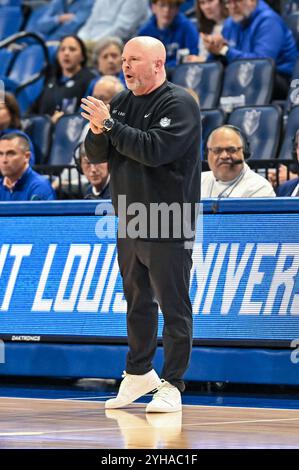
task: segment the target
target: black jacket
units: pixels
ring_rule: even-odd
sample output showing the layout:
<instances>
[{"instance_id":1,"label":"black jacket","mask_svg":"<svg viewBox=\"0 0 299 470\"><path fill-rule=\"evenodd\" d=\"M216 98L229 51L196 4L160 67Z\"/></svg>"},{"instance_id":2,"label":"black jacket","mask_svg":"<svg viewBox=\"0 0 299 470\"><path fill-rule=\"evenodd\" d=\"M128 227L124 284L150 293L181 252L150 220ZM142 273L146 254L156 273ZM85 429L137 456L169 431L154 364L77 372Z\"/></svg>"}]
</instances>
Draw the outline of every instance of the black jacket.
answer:
<instances>
[{"instance_id":1,"label":"black jacket","mask_svg":"<svg viewBox=\"0 0 299 470\"><path fill-rule=\"evenodd\" d=\"M77 112L79 109L82 97L84 97L87 91L90 81L95 78L95 74L88 69L84 67L72 77L66 80L54 77L48 79L41 95L37 102L33 107L33 112L37 112L43 114L53 115L56 110L63 111L67 114L71 114Z\"/></svg>"},{"instance_id":2,"label":"black jacket","mask_svg":"<svg viewBox=\"0 0 299 470\"><path fill-rule=\"evenodd\" d=\"M200 181L201 161L200 157L201 137L201 123L199 107L193 97L182 88L166 81L162 86L147 95L136 96L130 91L126 90L115 97L111 103L111 115L116 122L111 131L99 135L93 134L90 130L86 138L85 146L88 157L92 162L99 162L108 161L110 176L110 191L115 210L119 217L118 196L126 196L126 208L133 203L142 203L150 214L150 203L164 203L168 204L177 203L182 210L184 203L199 203L200 195ZM159 229L159 236L141 236L141 238L164 239ZM148 220L149 228L152 224L152 220ZM194 213L191 220L194 225ZM172 234L169 238L178 238ZM182 235L180 239L189 238ZM133 218L132 213L127 221Z\"/></svg>"}]
</instances>

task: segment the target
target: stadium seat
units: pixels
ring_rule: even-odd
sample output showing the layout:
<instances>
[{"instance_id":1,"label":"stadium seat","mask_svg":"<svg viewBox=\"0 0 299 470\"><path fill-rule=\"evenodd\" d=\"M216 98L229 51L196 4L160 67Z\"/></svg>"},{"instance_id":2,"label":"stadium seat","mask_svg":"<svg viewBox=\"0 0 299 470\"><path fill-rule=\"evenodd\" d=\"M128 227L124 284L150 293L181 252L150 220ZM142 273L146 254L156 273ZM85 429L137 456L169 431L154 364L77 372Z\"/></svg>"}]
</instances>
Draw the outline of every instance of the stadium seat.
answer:
<instances>
[{"instance_id":1,"label":"stadium seat","mask_svg":"<svg viewBox=\"0 0 299 470\"><path fill-rule=\"evenodd\" d=\"M0 77L6 76L8 72L10 65L14 56L14 54L12 51L5 49L0 49Z\"/></svg>"},{"instance_id":2,"label":"stadium seat","mask_svg":"<svg viewBox=\"0 0 299 470\"><path fill-rule=\"evenodd\" d=\"M244 107L236 108L230 115L227 123L239 127L247 138L250 146L251 160L267 160L276 158L277 154L281 131L282 112L279 106L272 105L266 106Z\"/></svg>"},{"instance_id":3,"label":"stadium seat","mask_svg":"<svg viewBox=\"0 0 299 470\"><path fill-rule=\"evenodd\" d=\"M284 19L286 19L286 17L294 12L299 10L299 4L298 0L280 0L280 5L281 13Z\"/></svg>"},{"instance_id":4,"label":"stadium seat","mask_svg":"<svg viewBox=\"0 0 299 470\"><path fill-rule=\"evenodd\" d=\"M207 139L210 133L216 128L224 124L225 120L225 113L220 109L211 109L207 110L203 110L201 111L202 123L202 139L204 148L205 148Z\"/></svg>"},{"instance_id":5,"label":"stadium seat","mask_svg":"<svg viewBox=\"0 0 299 470\"><path fill-rule=\"evenodd\" d=\"M43 36L38 30L37 25L38 21L40 18L49 7L48 4L45 4L33 10L30 15L25 26L25 31L30 32L34 32L39 34Z\"/></svg>"},{"instance_id":6,"label":"stadium seat","mask_svg":"<svg viewBox=\"0 0 299 470\"><path fill-rule=\"evenodd\" d=\"M293 140L296 132L299 128L299 105L293 107L288 116L287 124L285 130L283 139L281 147L279 154L279 159L288 160L292 159L292 155Z\"/></svg>"},{"instance_id":7,"label":"stadium seat","mask_svg":"<svg viewBox=\"0 0 299 470\"><path fill-rule=\"evenodd\" d=\"M55 127L49 159L47 163L50 165L69 165L71 161L73 156L73 152L75 148L78 143L81 133L86 122L79 114L74 114L70 115L66 115L59 119Z\"/></svg>"},{"instance_id":8,"label":"stadium seat","mask_svg":"<svg viewBox=\"0 0 299 470\"><path fill-rule=\"evenodd\" d=\"M295 64L290 83L290 85L287 99L285 103L285 112L289 114L289 112L293 106L295 106L299 104L299 58L298 58Z\"/></svg>"},{"instance_id":9,"label":"stadium seat","mask_svg":"<svg viewBox=\"0 0 299 470\"><path fill-rule=\"evenodd\" d=\"M270 59L240 59L229 64L225 70L223 84L223 88L221 93L221 97L239 97L244 94L244 105L246 106L250 105L257 106L269 104L272 94L274 79L274 62Z\"/></svg>"},{"instance_id":10,"label":"stadium seat","mask_svg":"<svg viewBox=\"0 0 299 470\"><path fill-rule=\"evenodd\" d=\"M199 95L201 109L210 109L215 107L218 105L219 97L221 89L223 72L223 65L219 62L208 62L206 63L202 63L182 64L176 67L172 76L172 82L176 84L184 87L193 89Z\"/></svg>"},{"instance_id":11,"label":"stadium seat","mask_svg":"<svg viewBox=\"0 0 299 470\"><path fill-rule=\"evenodd\" d=\"M38 74L39 74L45 64L45 57L41 46L37 45L32 45L18 53L8 77L10 81L15 82L17 87L25 83ZM27 86L19 92L17 93L17 97L22 113L26 112L30 106L36 101L42 91L44 83L44 77L42 77L35 82Z\"/></svg>"},{"instance_id":12,"label":"stadium seat","mask_svg":"<svg viewBox=\"0 0 299 470\"><path fill-rule=\"evenodd\" d=\"M51 144L52 123L50 117L46 115L38 115L33 116L29 116L22 120L22 126L24 131L28 134L32 141L34 146L35 154L36 164L45 164L48 156Z\"/></svg>"},{"instance_id":13,"label":"stadium seat","mask_svg":"<svg viewBox=\"0 0 299 470\"><path fill-rule=\"evenodd\" d=\"M4 39L9 36L18 32L20 29L23 22L23 16L22 11L20 7L12 6L1 6L0 25L0 40Z\"/></svg>"},{"instance_id":14,"label":"stadium seat","mask_svg":"<svg viewBox=\"0 0 299 470\"><path fill-rule=\"evenodd\" d=\"M7 6L21 7L22 5L22 0L0 0L0 7Z\"/></svg>"},{"instance_id":15,"label":"stadium seat","mask_svg":"<svg viewBox=\"0 0 299 470\"><path fill-rule=\"evenodd\" d=\"M299 11L295 11L290 14L284 17L285 20L288 26L291 30L293 33L297 46L298 49L299 47Z\"/></svg>"}]
</instances>

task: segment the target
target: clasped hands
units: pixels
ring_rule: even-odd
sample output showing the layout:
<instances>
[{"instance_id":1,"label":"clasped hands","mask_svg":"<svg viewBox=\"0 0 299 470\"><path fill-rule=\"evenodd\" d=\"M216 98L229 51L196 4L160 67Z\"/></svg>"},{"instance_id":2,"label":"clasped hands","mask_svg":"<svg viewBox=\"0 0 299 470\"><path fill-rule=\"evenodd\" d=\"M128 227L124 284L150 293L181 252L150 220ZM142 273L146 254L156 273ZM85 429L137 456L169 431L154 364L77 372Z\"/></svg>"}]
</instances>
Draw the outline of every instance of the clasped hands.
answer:
<instances>
[{"instance_id":1,"label":"clasped hands","mask_svg":"<svg viewBox=\"0 0 299 470\"><path fill-rule=\"evenodd\" d=\"M219 55L219 54L221 50L224 45L227 45L227 42L220 33L218 34L209 34L201 33L201 39L209 53L217 55ZM191 55L190 55L183 59L184 64L186 62L204 62L207 60L201 56Z\"/></svg>"},{"instance_id":2,"label":"clasped hands","mask_svg":"<svg viewBox=\"0 0 299 470\"><path fill-rule=\"evenodd\" d=\"M102 101L95 98L91 96L86 97L88 98L82 98L81 103L81 108L86 112L81 112L82 117L83 117L89 121L91 131L95 134L101 134L104 130L103 121L110 118L110 106L108 103L107 105Z\"/></svg>"},{"instance_id":3,"label":"clasped hands","mask_svg":"<svg viewBox=\"0 0 299 470\"><path fill-rule=\"evenodd\" d=\"M213 35L201 33L201 38L207 50L212 54L218 55L220 52L223 46L227 45L227 42L224 37L220 34L211 34Z\"/></svg>"}]
</instances>

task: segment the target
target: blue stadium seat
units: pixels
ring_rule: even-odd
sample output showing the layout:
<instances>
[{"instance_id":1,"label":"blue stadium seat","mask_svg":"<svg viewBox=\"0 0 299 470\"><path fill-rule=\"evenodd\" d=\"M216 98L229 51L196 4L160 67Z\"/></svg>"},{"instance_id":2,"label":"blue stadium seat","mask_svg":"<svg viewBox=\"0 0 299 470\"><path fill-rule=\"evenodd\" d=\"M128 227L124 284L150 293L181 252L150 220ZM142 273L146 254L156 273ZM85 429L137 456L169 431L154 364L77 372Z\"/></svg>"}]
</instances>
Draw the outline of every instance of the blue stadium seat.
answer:
<instances>
[{"instance_id":1,"label":"blue stadium seat","mask_svg":"<svg viewBox=\"0 0 299 470\"><path fill-rule=\"evenodd\" d=\"M299 129L299 105L293 107L289 114L284 134L283 140L279 154L279 159L284 159L288 160L292 159L292 155L293 140L297 130Z\"/></svg>"},{"instance_id":2,"label":"blue stadium seat","mask_svg":"<svg viewBox=\"0 0 299 470\"><path fill-rule=\"evenodd\" d=\"M287 16L299 10L299 4L298 0L280 0L280 7L281 13L284 19L286 19Z\"/></svg>"},{"instance_id":3,"label":"blue stadium seat","mask_svg":"<svg viewBox=\"0 0 299 470\"><path fill-rule=\"evenodd\" d=\"M0 0L0 7L7 6L21 7L22 5L22 0Z\"/></svg>"},{"instance_id":4,"label":"blue stadium seat","mask_svg":"<svg viewBox=\"0 0 299 470\"><path fill-rule=\"evenodd\" d=\"M208 62L206 63L200 63L182 64L176 67L172 76L172 82L176 84L184 87L193 89L199 95L201 109L210 109L215 107L218 105L219 97L221 89L223 72L223 65L219 62Z\"/></svg>"},{"instance_id":5,"label":"blue stadium seat","mask_svg":"<svg viewBox=\"0 0 299 470\"><path fill-rule=\"evenodd\" d=\"M39 34L42 36L39 32L37 26L38 21L40 18L49 7L48 4L45 4L36 9L33 10L30 15L25 26L25 31L30 32L34 32Z\"/></svg>"},{"instance_id":6,"label":"blue stadium seat","mask_svg":"<svg viewBox=\"0 0 299 470\"><path fill-rule=\"evenodd\" d=\"M285 103L285 112L288 113L294 105L295 106L299 104L299 56L295 64L290 83L290 85L287 99Z\"/></svg>"},{"instance_id":7,"label":"blue stadium seat","mask_svg":"<svg viewBox=\"0 0 299 470\"><path fill-rule=\"evenodd\" d=\"M36 164L45 164L48 156L51 144L52 132L52 122L50 117L46 115L33 115L21 120L23 129L31 139L33 143L35 154Z\"/></svg>"},{"instance_id":8,"label":"blue stadium seat","mask_svg":"<svg viewBox=\"0 0 299 470\"><path fill-rule=\"evenodd\" d=\"M0 49L0 77L6 76L8 72L10 64L11 64L12 60L14 57L15 53L6 49Z\"/></svg>"},{"instance_id":9,"label":"blue stadium seat","mask_svg":"<svg viewBox=\"0 0 299 470\"><path fill-rule=\"evenodd\" d=\"M284 17L284 19L289 27L293 33L297 46L298 49L299 47L299 11L295 11L290 14Z\"/></svg>"},{"instance_id":10,"label":"blue stadium seat","mask_svg":"<svg viewBox=\"0 0 299 470\"><path fill-rule=\"evenodd\" d=\"M272 105L267 106L243 107L235 108L233 112L229 115L228 124L229 124L239 127L246 136L250 145L251 157L252 160L265 160L277 158L277 154L281 131L282 112L279 106Z\"/></svg>"},{"instance_id":11,"label":"blue stadium seat","mask_svg":"<svg viewBox=\"0 0 299 470\"><path fill-rule=\"evenodd\" d=\"M224 124L225 120L225 113L220 109L211 109L207 110L202 110L201 112L202 124L202 136L203 146L205 149L207 139L210 133L216 128Z\"/></svg>"},{"instance_id":12,"label":"blue stadium seat","mask_svg":"<svg viewBox=\"0 0 299 470\"><path fill-rule=\"evenodd\" d=\"M19 52L14 62L8 78L18 86L32 78L41 71L45 63L45 58L43 52L42 47L38 45L32 45L20 52ZM26 112L30 106L36 101L42 91L44 83L44 78L42 77L32 84L27 86L24 89L17 93L17 97L22 113Z\"/></svg>"},{"instance_id":13,"label":"blue stadium seat","mask_svg":"<svg viewBox=\"0 0 299 470\"><path fill-rule=\"evenodd\" d=\"M49 159L47 163L50 165L69 165L72 159L74 150L79 141L80 136L84 126L85 126L86 122L79 114L74 114L70 115L66 115L59 119L55 127L52 143L50 155Z\"/></svg>"},{"instance_id":14,"label":"blue stadium seat","mask_svg":"<svg viewBox=\"0 0 299 470\"><path fill-rule=\"evenodd\" d=\"M221 95L224 97L245 95L245 101L244 105L264 105L269 104L272 94L274 79L274 62L270 59L241 59L233 62L228 65L225 70L223 83L223 87Z\"/></svg>"},{"instance_id":15,"label":"blue stadium seat","mask_svg":"<svg viewBox=\"0 0 299 470\"><path fill-rule=\"evenodd\" d=\"M0 23L0 40L1 40L13 34L17 33L20 29L23 22L23 16L22 11L20 7L10 6L1 6Z\"/></svg>"}]
</instances>

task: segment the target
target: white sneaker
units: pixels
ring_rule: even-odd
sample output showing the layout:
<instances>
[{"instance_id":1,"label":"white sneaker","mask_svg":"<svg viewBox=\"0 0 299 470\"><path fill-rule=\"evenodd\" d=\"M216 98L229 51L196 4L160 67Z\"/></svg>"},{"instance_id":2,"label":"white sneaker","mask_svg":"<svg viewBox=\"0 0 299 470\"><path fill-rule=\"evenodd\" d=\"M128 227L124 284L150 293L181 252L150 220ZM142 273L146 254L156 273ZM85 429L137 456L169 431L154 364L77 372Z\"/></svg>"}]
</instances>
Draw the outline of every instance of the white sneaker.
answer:
<instances>
[{"instance_id":1,"label":"white sneaker","mask_svg":"<svg viewBox=\"0 0 299 470\"><path fill-rule=\"evenodd\" d=\"M177 412L182 410L181 394L177 387L172 385L166 381L162 381L162 383L155 394L151 402L146 406L146 412Z\"/></svg>"},{"instance_id":2,"label":"white sneaker","mask_svg":"<svg viewBox=\"0 0 299 470\"><path fill-rule=\"evenodd\" d=\"M110 409L120 408L125 407L136 400L140 397L148 393L157 388L161 385L161 380L153 368L151 371L143 375L136 375L128 374L124 371L123 378L116 398L110 399L105 402L105 408Z\"/></svg>"}]
</instances>

